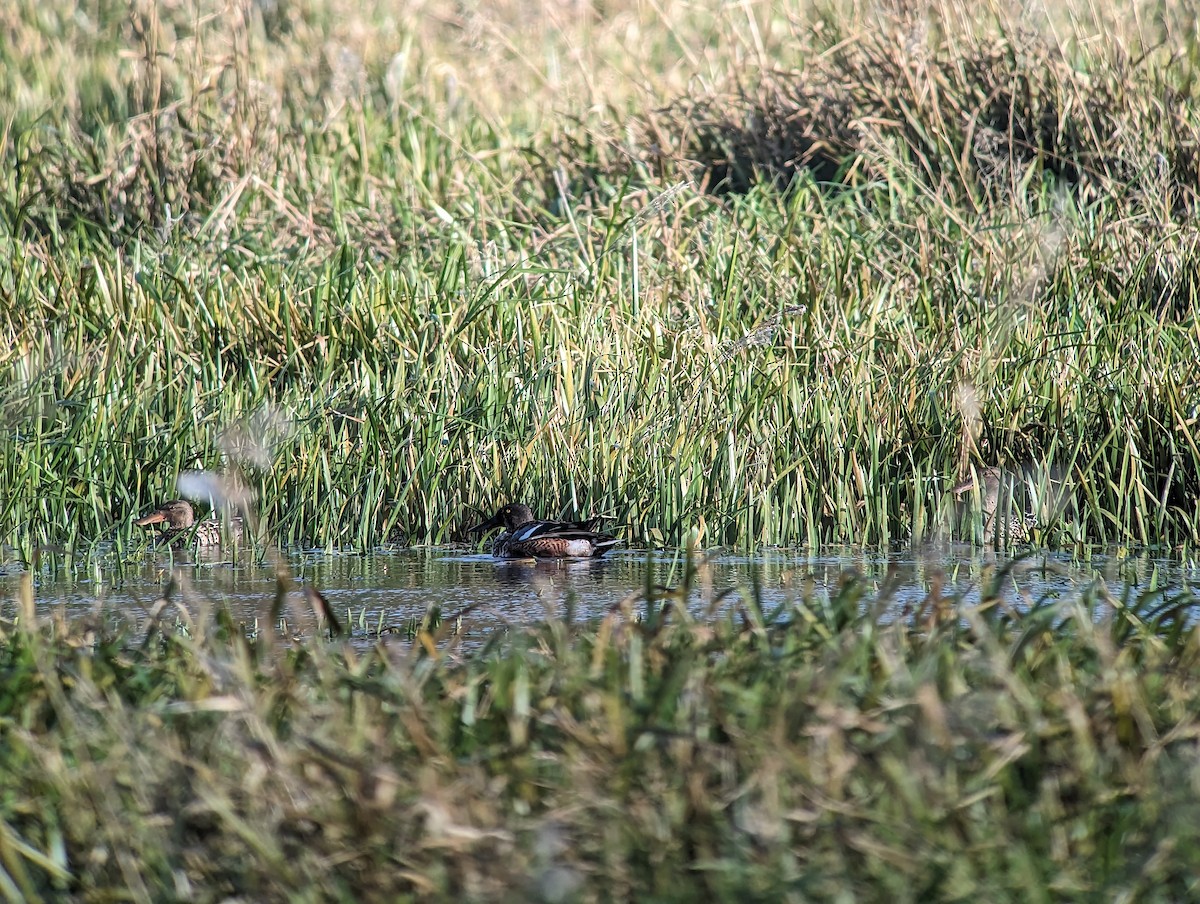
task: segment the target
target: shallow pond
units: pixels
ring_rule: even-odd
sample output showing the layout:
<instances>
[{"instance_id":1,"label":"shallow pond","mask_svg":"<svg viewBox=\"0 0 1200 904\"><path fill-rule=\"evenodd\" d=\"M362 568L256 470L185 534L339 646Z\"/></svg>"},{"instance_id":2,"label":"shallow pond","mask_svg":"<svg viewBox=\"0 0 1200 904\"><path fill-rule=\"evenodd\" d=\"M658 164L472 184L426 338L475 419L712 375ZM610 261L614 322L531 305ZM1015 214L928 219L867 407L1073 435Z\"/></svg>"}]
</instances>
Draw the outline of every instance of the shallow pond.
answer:
<instances>
[{"instance_id":1,"label":"shallow pond","mask_svg":"<svg viewBox=\"0 0 1200 904\"><path fill-rule=\"evenodd\" d=\"M1100 597L1102 605L1144 594L1189 592L1200 577L1200 566L1146 555L1093 555L1084 560L1063 554L1034 553L1015 561L963 545L919 552L828 549L813 555L800 550L764 550L753 556L709 552L698 565L687 607L697 618L720 618L757 597L766 611L803 605L810 610L826 606L848 579L858 581L864 609L880 599L875 616L886 621L918 611L933 592L975 603L1002 573L999 597L1017 610L1049 601ZM468 646L503 628L542 621L549 617L591 620L625 604L632 615L643 611L642 593L648 585L678 586L684 569L683 556L661 552L621 551L599 560L527 562L500 561L464 548L431 548L358 555L313 551L292 553L282 559L299 585L310 584L323 592L338 618L349 621L356 641L367 645L378 635L405 637L432 606L459 627ZM108 619L142 625L169 581L173 583L172 602L180 604L191 618L203 617L217 601L248 627L266 618L276 592L275 568L245 555L237 562L209 554L154 553L138 563L115 567L100 560L72 567L52 561L33 574L37 607L45 613L60 607L71 617L97 612ZM292 593L286 611L291 629L304 634L316 627L311 610L300 593ZM0 617L14 617L19 575L11 569L0 577Z\"/></svg>"}]
</instances>

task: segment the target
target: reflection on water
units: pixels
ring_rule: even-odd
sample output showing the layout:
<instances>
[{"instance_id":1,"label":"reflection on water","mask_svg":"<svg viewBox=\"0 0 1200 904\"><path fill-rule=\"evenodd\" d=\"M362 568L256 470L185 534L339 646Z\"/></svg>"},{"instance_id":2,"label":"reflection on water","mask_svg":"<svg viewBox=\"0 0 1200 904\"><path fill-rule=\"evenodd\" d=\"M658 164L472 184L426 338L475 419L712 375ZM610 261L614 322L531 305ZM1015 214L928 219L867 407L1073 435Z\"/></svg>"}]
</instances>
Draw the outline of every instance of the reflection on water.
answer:
<instances>
[{"instance_id":1,"label":"reflection on water","mask_svg":"<svg viewBox=\"0 0 1200 904\"><path fill-rule=\"evenodd\" d=\"M639 592L649 584L675 586L681 580L683 557L660 552L617 552L599 560L527 562L502 561L452 547L363 555L296 553L286 559L297 579L323 591L338 617L346 619L364 644L377 629L399 634L436 606L446 619L465 612L461 625L468 638L483 638L501 627L539 622L549 617L596 618L625 602L641 611ZM959 595L970 605L1011 561L964 546L923 553L828 549L814 555L795 550L768 550L754 556L712 554L698 567L688 608L699 618L718 617L748 599L756 587L765 609L827 603L849 574L862 581L866 599L873 599L886 582L888 610L879 614L884 620L918 607L939 582L943 596ZM210 612L213 601L226 605L235 619L250 625L266 617L277 589L274 568L245 559L238 563L160 554L140 565L110 569L98 561L72 569L50 563L34 574L37 605L45 611L61 605L70 616L97 612L111 619L141 626L168 581L173 581L173 597L194 619ZM1091 556L1086 562L1061 554L1040 553L1021 560L1007 572L1000 595L1017 609L1048 599L1070 599L1102 585L1118 597L1131 586L1139 590L1190 587L1200 574L1196 566L1152 557ZM18 577L11 572L0 574L0 616L13 618ZM292 594L288 614L297 631L311 631L314 618L299 594Z\"/></svg>"}]
</instances>

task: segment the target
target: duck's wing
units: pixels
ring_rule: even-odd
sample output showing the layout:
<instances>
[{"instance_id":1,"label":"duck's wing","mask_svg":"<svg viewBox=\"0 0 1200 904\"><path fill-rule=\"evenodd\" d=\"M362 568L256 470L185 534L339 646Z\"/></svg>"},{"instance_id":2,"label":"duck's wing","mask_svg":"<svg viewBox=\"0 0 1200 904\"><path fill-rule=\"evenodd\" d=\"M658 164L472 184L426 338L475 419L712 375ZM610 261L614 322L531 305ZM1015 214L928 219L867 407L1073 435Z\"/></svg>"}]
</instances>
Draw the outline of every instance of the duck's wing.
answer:
<instances>
[{"instance_id":1,"label":"duck's wing","mask_svg":"<svg viewBox=\"0 0 1200 904\"><path fill-rule=\"evenodd\" d=\"M545 538L550 539L588 539L599 536L582 522L543 521L535 521L516 527L511 535L511 539L516 542L526 542L532 540Z\"/></svg>"},{"instance_id":2,"label":"duck's wing","mask_svg":"<svg viewBox=\"0 0 1200 904\"><path fill-rule=\"evenodd\" d=\"M517 547L524 545L534 549L538 541L583 541L591 545L591 556L601 556L620 542L618 538L595 532L579 522L536 521L520 526L514 530L509 539L510 544Z\"/></svg>"}]
</instances>

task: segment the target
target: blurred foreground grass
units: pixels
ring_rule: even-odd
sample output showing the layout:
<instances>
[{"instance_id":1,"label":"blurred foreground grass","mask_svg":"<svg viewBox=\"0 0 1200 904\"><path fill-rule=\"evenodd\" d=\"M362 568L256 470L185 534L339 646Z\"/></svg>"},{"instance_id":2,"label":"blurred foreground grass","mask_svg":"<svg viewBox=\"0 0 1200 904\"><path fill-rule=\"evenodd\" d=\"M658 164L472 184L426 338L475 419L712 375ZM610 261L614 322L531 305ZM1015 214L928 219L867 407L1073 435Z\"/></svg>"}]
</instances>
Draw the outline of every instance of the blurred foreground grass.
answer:
<instances>
[{"instance_id":1,"label":"blurred foreground grass","mask_svg":"<svg viewBox=\"0 0 1200 904\"><path fill-rule=\"evenodd\" d=\"M559 620L498 636L469 654L446 628L362 650L311 635L280 649L270 630L250 640L216 610L183 612L169 603L151 631L114 630L108 621L37 619L32 579L25 575L15 603L0 609L0 895L8 900L511 901L1010 901L1186 901L1200 894L1199 652L1190 593L1153 591L1112 599L1100 582L1065 601L1039 600L1020 616L987 591L978 607L941 597L934 581L928 598L888 625L877 617L896 602L849 576L826 603L806 598L764 613L751 586L727 615L699 623L671 604L682 596L652 592L589 624Z\"/></svg>"},{"instance_id":2,"label":"blurred foreground grass","mask_svg":"<svg viewBox=\"0 0 1200 904\"><path fill-rule=\"evenodd\" d=\"M551 515L609 514L634 544L673 545L703 526L703 543L739 545L921 540L948 528L947 485L974 463L1047 468L1067 481L1074 505L1042 538L1051 543L1149 543L1194 549L1200 538L1200 327L1197 320L1197 24L1192 4L1168 0L1147 17L1118 4L1070 3L1054 14L1003 2L667 4L404 4L323 0L50 3L18 0L5 6L0 64L0 539L29 560L38 545L129 543L131 515L170 495L180 469L255 462L254 486L276 539L327 546L453 540L478 508L520 497Z\"/></svg>"}]
</instances>

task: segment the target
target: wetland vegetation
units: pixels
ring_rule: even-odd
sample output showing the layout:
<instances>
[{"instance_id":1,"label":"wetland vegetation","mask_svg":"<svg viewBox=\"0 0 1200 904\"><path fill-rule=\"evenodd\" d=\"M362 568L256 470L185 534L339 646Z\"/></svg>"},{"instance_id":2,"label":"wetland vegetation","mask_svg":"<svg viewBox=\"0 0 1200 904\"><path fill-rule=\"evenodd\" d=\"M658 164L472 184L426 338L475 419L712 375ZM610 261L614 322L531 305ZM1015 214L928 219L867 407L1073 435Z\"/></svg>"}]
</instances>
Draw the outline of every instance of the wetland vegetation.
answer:
<instances>
[{"instance_id":1,"label":"wetland vegetation","mask_svg":"<svg viewBox=\"0 0 1200 904\"><path fill-rule=\"evenodd\" d=\"M1017 612L989 591L972 607L939 593L936 582L908 619L878 620L890 598L848 575L823 605L801 594L789 605L762 608L753 592L727 614L697 619L675 603L690 591L690 570L669 594L650 592L596 619L576 624L552 615L543 625L499 634L469 655L456 646L449 621L368 647L245 634L214 608L194 607L181 627L173 604L145 637L108 630L101 619L39 619L31 575L23 576L15 619L0 620L0 892L10 900L229 900L746 900L1126 900L1175 902L1196 897L1200 684L1191 593L1148 590L1115 600L1100 585Z\"/></svg>"},{"instance_id":2,"label":"wetland vegetation","mask_svg":"<svg viewBox=\"0 0 1200 904\"><path fill-rule=\"evenodd\" d=\"M231 454L258 462L253 488L275 539L328 547L458 539L478 509L520 499L569 517L607 513L635 545L678 545L703 525L705 545L898 543L942 529L947 491L971 463L1050 467L1070 478L1077 509L1044 542L1194 546L1200 536L1197 406L1195 26L1187 4L1167 4L1151 23L1089 6L1060 21L995 7L914 4L903 13L831 4L537 10L519 1L440 13L369 3L343 9L334 1L43 4L20 0L6 13L0 218L6 266L0 276L0 538L28 560L34 547L131 541L130 518L174 493L175 474L187 468L221 469Z\"/></svg>"},{"instance_id":3,"label":"wetland vegetation","mask_svg":"<svg viewBox=\"0 0 1200 904\"><path fill-rule=\"evenodd\" d=\"M39 594L40 562L54 556L127 558L145 542L132 519L172 496L183 471L223 473L278 568L280 598L292 579L272 545L357 549L452 542L498 502L527 501L547 517L605 516L634 548L930 544L983 531L950 490L985 465L1044 475L1058 501L1039 514L1033 544L1069 550L1144 544L1190 561L1200 540L1200 419L1198 21L1191 4L937 2L398 3L382 0L13 0L0 16L0 566L13 573L0 604L0 895L9 900L607 900L1190 900L1200 895L1197 638L1190 589L1136 586L1114 599L1101 584L1017 608L986 592L967 606L930 575L923 605L881 622L893 590L851 576L820 605L802 587L778 610L748 585L730 613L700 620L680 606L697 574L691 567L600 617L513 630L468 655L436 618L376 647L242 630L218 604L181 609L166 595L149 632L61 614Z\"/></svg>"}]
</instances>

